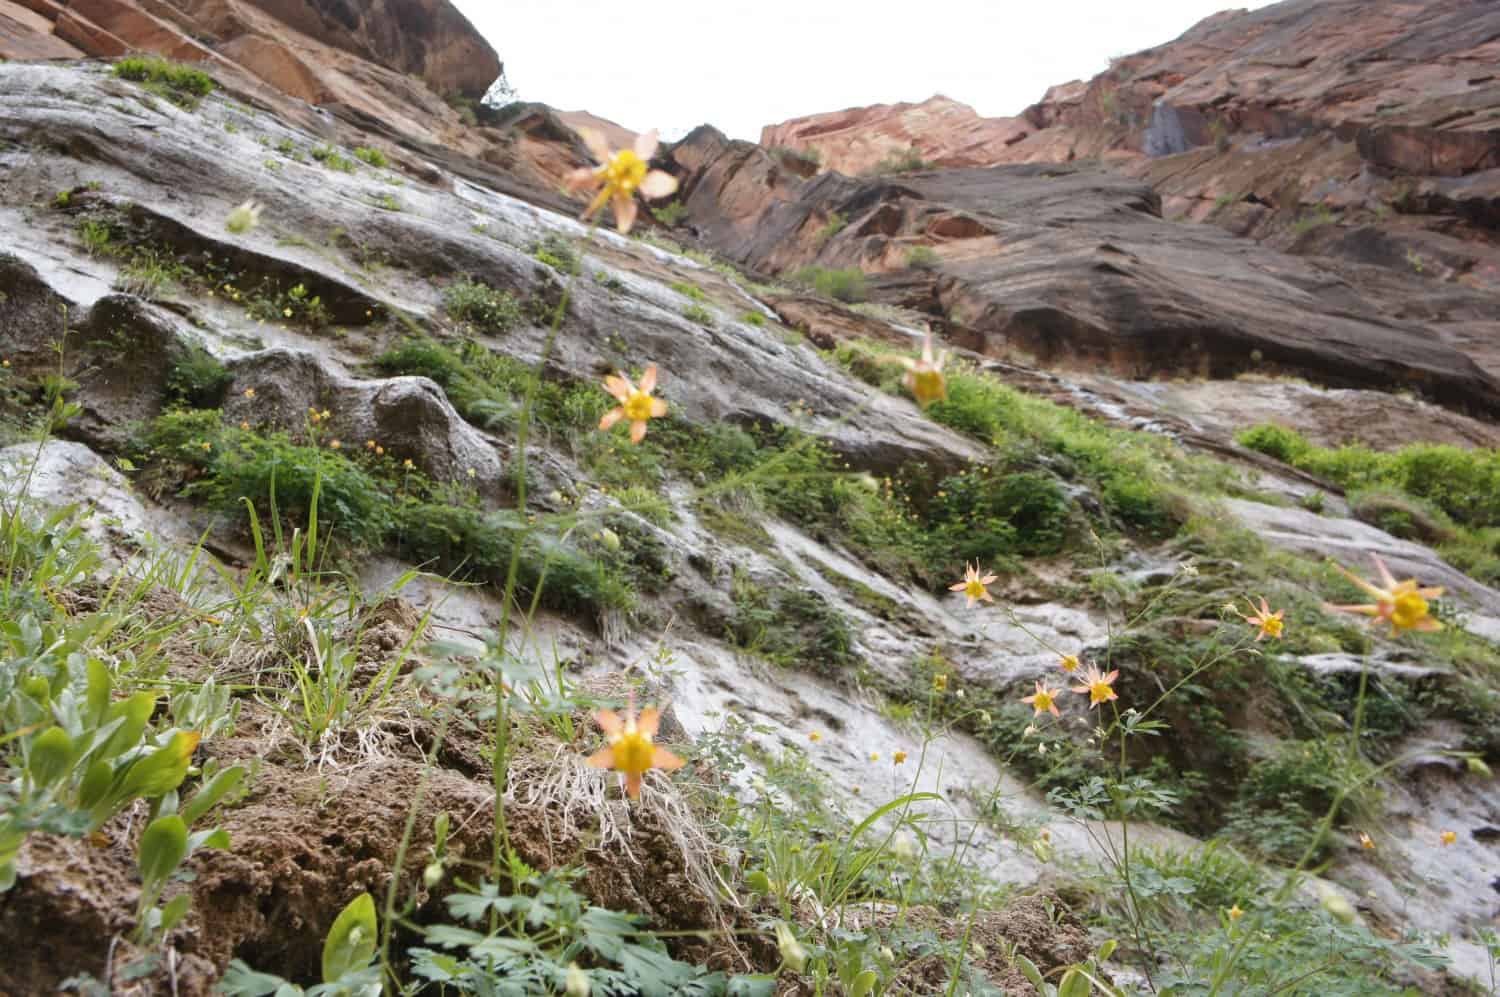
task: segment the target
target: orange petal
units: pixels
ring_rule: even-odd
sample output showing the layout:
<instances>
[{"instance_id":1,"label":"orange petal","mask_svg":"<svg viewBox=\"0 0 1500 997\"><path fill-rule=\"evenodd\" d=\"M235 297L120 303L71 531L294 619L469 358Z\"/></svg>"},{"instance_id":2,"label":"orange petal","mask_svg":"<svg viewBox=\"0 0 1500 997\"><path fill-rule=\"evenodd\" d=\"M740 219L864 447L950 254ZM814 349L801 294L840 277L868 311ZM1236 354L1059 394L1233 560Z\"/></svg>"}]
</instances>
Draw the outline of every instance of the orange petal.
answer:
<instances>
[{"instance_id":1,"label":"orange petal","mask_svg":"<svg viewBox=\"0 0 1500 997\"><path fill-rule=\"evenodd\" d=\"M652 767L674 772L685 764L685 760L662 748L656 746L653 751L652 762Z\"/></svg>"},{"instance_id":2,"label":"orange petal","mask_svg":"<svg viewBox=\"0 0 1500 997\"><path fill-rule=\"evenodd\" d=\"M578 133L585 145L598 163L602 165L608 163L612 157L613 153L604 137L597 131L587 128L579 128Z\"/></svg>"},{"instance_id":3,"label":"orange petal","mask_svg":"<svg viewBox=\"0 0 1500 997\"><path fill-rule=\"evenodd\" d=\"M648 161L654 157L659 143L658 138L658 130L652 129L637 136L634 143L634 152L642 161Z\"/></svg>"},{"instance_id":4,"label":"orange petal","mask_svg":"<svg viewBox=\"0 0 1500 997\"><path fill-rule=\"evenodd\" d=\"M966 582L961 581L950 586L949 590L954 592L961 591L966 587Z\"/></svg>"},{"instance_id":5,"label":"orange petal","mask_svg":"<svg viewBox=\"0 0 1500 997\"><path fill-rule=\"evenodd\" d=\"M640 795L642 780L641 773L635 772L629 772L625 774L625 780L626 792L629 798L633 800L638 800Z\"/></svg>"},{"instance_id":6,"label":"orange petal","mask_svg":"<svg viewBox=\"0 0 1500 997\"><path fill-rule=\"evenodd\" d=\"M604 382L607 392L621 402L627 401L632 391L632 387L630 381L622 375L608 375Z\"/></svg>"},{"instance_id":7,"label":"orange petal","mask_svg":"<svg viewBox=\"0 0 1500 997\"><path fill-rule=\"evenodd\" d=\"M1394 588L1397 584L1396 580L1382 559L1378 555L1371 555L1381 579L1387 589Z\"/></svg>"},{"instance_id":8,"label":"orange petal","mask_svg":"<svg viewBox=\"0 0 1500 997\"><path fill-rule=\"evenodd\" d=\"M647 422L643 420L638 420L631 423L630 439L633 444L639 444L647 433Z\"/></svg>"},{"instance_id":9,"label":"orange petal","mask_svg":"<svg viewBox=\"0 0 1500 997\"><path fill-rule=\"evenodd\" d=\"M580 167L570 172L566 178L564 184L569 191L575 193L581 190L595 186L599 183L600 178L596 170L588 167Z\"/></svg>"},{"instance_id":10,"label":"orange petal","mask_svg":"<svg viewBox=\"0 0 1500 997\"><path fill-rule=\"evenodd\" d=\"M661 418L666 416L668 412L668 404L665 400L659 399L653 399L650 412L653 418Z\"/></svg>"},{"instance_id":11,"label":"orange petal","mask_svg":"<svg viewBox=\"0 0 1500 997\"><path fill-rule=\"evenodd\" d=\"M622 235L627 234L633 226L637 216L637 205L633 198L626 195L617 195L612 202L618 230Z\"/></svg>"},{"instance_id":12,"label":"orange petal","mask_svg":"<svg viewBox=\"0 0 1500 997\"><path fill-rule=\"evenodd\" d=\"M615 735L623 731L625 725L623 719L614 711L607 709L600 709L594 712L594 720L606 734Z\"/></svg>"},{"instance_id":13,"label":"orange petal","mask_svg":"<svg viewBox=\"0 0 1500 997\"><path fill-rule=\"evenodd\" d=\"M614 747L610 746L602 749L589 757L585 762L591 767L602 769L611 769L615 767Z\"/></svg>"},{"instance_id":14,"label":"orange petal","mask_svg":"<svg viewBox=\"0 0 1500 997\"><path fill-rule=\"evenodd\" d=\"M599 427L602 430L607 430L611 428L625 416L624 408L616 407L605 414L600 420Z\"/></svg>"},{"instance_id":15,"label":"orange petal","mask_svg":"<svg viewBox=\"0 0 1500 997\"><path fill-rule=\"evenodd\" d=\"M647 367L641 378L640 385L640 390L644 393L649 394L655 389L658 378L658 372L657 365L653 363Z\"/></svg>"},{"instance_id":16,"label":"orange petal","mask_svg":"<svg viewBox=\"0 0 1500 997\"><path fill-rule=\"evenodd\" d=\"M637 720L637 728L644 736L654 737L657 732L659 724L659 709L652 707L647 707L641 711Z\"/></svg>"},{"instance_id":17,"label":"orange petal","mask_svg":"<svg viewBox=\"0 0 1500 997\"><path fill-rule=\"evenodd\" d=\"M678 181L672 175L660 170L652 170L643 179L638 189L643 196L648 199L659 199L675 193L678 188Z\"/></svg>"}]
</instances>

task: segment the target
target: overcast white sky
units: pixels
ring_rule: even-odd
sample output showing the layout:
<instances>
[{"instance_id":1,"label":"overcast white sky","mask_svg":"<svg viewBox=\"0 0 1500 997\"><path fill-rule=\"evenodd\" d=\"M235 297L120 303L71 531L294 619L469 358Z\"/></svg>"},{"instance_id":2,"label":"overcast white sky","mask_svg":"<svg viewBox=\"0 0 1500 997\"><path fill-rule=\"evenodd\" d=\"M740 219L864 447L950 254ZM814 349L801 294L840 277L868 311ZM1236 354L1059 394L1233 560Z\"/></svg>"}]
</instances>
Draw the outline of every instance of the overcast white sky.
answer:
<instances>
[{"instance_id":1,"label":"overcast white sky","mask_svg":"<svg viewBox=\"0 0 1500 997\"><path fill-rule=\"evenodd\" d=\"M937 92L970 104L987 116L1013 115L1040 98L1049 85L1092 76L1107 68L1109 58L1167 42L1221 8L1268 6L1269 0L864 0L758 0L751 2L716 0L453 0L497 50L520 97L567 110L587 110L633 129L657 127L670 139L705 121L736 137L757 141L761 126L802 115L874 103L923 100Z\"/></svg>"}]
</instances>

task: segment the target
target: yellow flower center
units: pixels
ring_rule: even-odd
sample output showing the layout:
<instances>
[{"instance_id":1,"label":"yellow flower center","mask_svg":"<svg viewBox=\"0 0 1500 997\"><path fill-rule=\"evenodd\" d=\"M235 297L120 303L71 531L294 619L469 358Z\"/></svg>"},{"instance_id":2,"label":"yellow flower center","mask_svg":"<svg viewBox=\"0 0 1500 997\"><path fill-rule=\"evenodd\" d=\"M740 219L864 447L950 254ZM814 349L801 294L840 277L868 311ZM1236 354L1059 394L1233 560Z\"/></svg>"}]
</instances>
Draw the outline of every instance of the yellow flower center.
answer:
<instances>
[{"instance_id":1,"label":"yellow flower center","mask_svg":"<svg viewBox=\"0 0 1500 997\"><path fill-rule=\"evenodd\" d=\"M974 579L967 581L964 590L966 596L972 599L978 599L983 597L988 592L986 587L980 580Z\"/></svg>"},{"instance_id":2,"label":"yellow flower center","mask_svg":"<svg viewBox=\"0 0 1500 997\"><path fill-rule=\"evenodd\" d=\"M622 406L627 418L632 421L645 421L650 420L653 400L649 394L639 390L633 390Z\"/></svg>"},{"instance_id":3,"label":"yellow flower center","mask_svg":"<svg viewBox=\"0 0 1500 997\"><path fill-rule=\"evenodd\" d=\"M1050 710L1053 704L1053 698L1049 692L1045 691L1036 691L1033 701L1034 710L1038 713Z\"/></svg>"},{"instance_id":4,"label":"yellow flower center","mask_svg":"<svg viewBox=\"0 0 1500 997\"><path fill-rule=\"evenodd\" d=\"M648 170L648 164L632 150L626 149L614 154L606 168L606 179L609 184L627 193L639 187Z\"/></svg>"},{"instance_id":5,"label":"yellow flower center","mask_svg":"<svg viewBox=\"0 0 1500 997\"><path fill-rule=\"evenodd\" d=\"M1112 691L1110 684L1102 681L1090 683L1090 691L1091 705L1108 701Z\"/></svg>"},{"instance_id":6,"label":"yellow flower center","mask_svg":"<svg viewBox=\"0 0 1500 997\"><path fill-rule=\"evenodd\" d=\"M946 395L945 379L941 371L934 368L920 366L912 372L912 393L919 404L926 405L933 401L944 399Z\"/></svg>"},{"instance_id":7,"label":"yellow flower center","mask_svg":"<svg viewBox=\"0 0 1500 997\"><path fill-rule=\"evenodd\" d=\"M1398 628L1407 629L1415 627L1428 616L1429 608L1427 601L1420 595L1414 592L1402 594L1396 599L1390 615L1391 622Z\"/></svg>"},{"instance_id":8,"label":"yellow flower center","mask_svg":"<svg viewBox=\"0 0 1500 997\"><path fill-rule=\"evenodd\" d=\"M1071 673L1077 670L1080 666L1080 662L1077 656L1073 655L1066 655L1061 658L1060 666L1064 672Z\"/></svg>"},{"instance_id":9,"label":"yellow flower center","mask_svg":"<svg viewBox=\"0 0 1500 997\"><path fill-rule=\"evenodd\" d=\"M613 745L615 768L621 772L632 773L643 773L651 768L654 749L651 737L632 727L624 731Z\"/></svg>"},{"instance_id":10,"label":"yellow flower center","mask_svg":"<svg viewBox=\"0 0 1500 997\"><path fill-rule=\"evenodd\" d=\"M1261 629L1267 634L1273 637L1280 637L1283 631L1284 622L1280 617L1270 616L1261 621Z\"/></svg>"}]
</instances>

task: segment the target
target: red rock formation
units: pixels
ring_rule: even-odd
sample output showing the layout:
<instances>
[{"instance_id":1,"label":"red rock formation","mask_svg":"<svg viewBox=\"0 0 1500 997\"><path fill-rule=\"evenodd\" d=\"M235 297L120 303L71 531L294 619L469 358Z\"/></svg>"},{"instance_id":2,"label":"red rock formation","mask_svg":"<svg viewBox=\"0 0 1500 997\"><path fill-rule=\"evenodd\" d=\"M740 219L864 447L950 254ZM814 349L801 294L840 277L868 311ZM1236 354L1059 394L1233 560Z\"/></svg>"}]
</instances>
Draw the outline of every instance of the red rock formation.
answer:
<instances>
[{"instance_id":1,"label":"red rock formation","mask_svg":"<svg viewBox=\"0 0 1500 997\"><path fill-rule=\"evenodd\" d=\"M1036 129L1022 118L984 118L969 106L938 94L920 103L884 104L798 118L762 129L761 145L816 152L823 166L852 176L869 171L890 157L916 152L922 159L948 166L986 165L1004 159L1008 149Z\"/></svg>"}]
</instances>

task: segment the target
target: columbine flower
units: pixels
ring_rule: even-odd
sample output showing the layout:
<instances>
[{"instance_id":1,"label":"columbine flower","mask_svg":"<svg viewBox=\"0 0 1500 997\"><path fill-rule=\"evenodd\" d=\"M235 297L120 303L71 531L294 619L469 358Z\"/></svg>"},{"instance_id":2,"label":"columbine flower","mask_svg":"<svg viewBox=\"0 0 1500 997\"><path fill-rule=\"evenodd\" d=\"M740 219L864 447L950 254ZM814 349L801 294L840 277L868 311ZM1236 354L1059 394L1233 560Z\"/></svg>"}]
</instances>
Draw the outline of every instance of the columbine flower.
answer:
<instances>
[{"instance_id":1,"label":"columbine flower","mask_svg":"<svg viewBox=\"0 0 1500 997\"><path fill-rule=\"evenodd\" d=\"M627 795L634 800L639 799L643 773L652 768L674 771L685 764L683 759L653 744L659 721L659 710L647 707L636 717L633 700L623 720L615 711L600 709L594 713L594 719L609 738L609 745L587 759L589 765L596 768L617 770L623 775Z\"/></svg>"},{"instance_id":2,"label":"columbine flower","mask_svg":"<svg viewBox=\"0 0 1500 997\"><path fill-rule=\"evenodd\" d=\"M892 757L894 765L901 765L907 760L908 754L903 750L898 750L893 753Z\"/></svg>"},{"instance_id":3,"label":"columbine flower","mask_svg":"<svg viewBox=\"0 0 1500 997\"><path fill-rule=\"evenodd\" d=\"M1244 913L1244 911L1236 904L1227 910L1227 915L1232 922L1240 920Z\"/></svg>"},{"instance_id":4,"label":"columbine flower","mask_svg":"<svg viewBox=\"0 0 1500 997\"><path fill-rule=\"evenodd\" d=\"M665 417L668 410L667 401L650 397L657 383L657 366L653 364L647 367L641 378L639 389L622 373L605 377L605 389L621 404L604 415L599 424L600 430L607 430L624 418L631 422L630 438L633 444L638 444L646 435L648 419Z\"/></svg>"},{"instance_id":5,"label":"columbine flower","mask_svg":"<svg viewBox=\"0 0 1500 997\"><path fill-rule=\"evenodd\" d=\"M942 693L947 691L949 679L947 673L938 673L933 676L933 688L935 692Z\"/></svg>"},{"instance_id":6,"label":"columbine flower","mask_svg":"<svg viewBox=\"0 0 1500 997\"><path fill-rule=\"evenodd\" d=\"M1039 715L1044 712L1049 712L1056 716L1060 716L1054 697L1061 690L1051 689L1041 680L1036 680L1035 685L1035 691L1033 695L1022 698L1022 702L1033 706L1035 715Z\"/></svg>"},{"instance_id":7,"label":"columbine flower","mask_svg":"<svg viewBox=\"0 0 1500 997\"><path fill-rule=\"evenodd\" d=\"M409 458L403 460L403 468L407 470L411 470L415 468L414 462Z\"/></svg>"},{"instance_id":8,"label":"columbine flower","mask_svg":"<svg viewBox=\"0 0 1500 997\"><path fill-rule=\"evenodd\" d=\"M1090 709L1104 702L1116 700L1118 697L1111 685L1118 677L1119 673L1117 669L1102 675L1096 666L1089 666L1082 685L1071 687L1073 692L1089 694L1090 700Z\"/></svg>"},{"instance_id":9,"label":"columbine flower","mask_svg":"<svg viewBox=\"0 0 1500 997\"><path fill-rule=\"evenodd\" d=\"M987 586L997 580L997 576L990 574L982 575L977 562L971 565L966 565L966 572L964 580L950 586L950 591L961 591L965 594L967 601L967 608L971 608L981 600L994 602L988 591Z\"/></svg>"},{"instance_id":10,"label":"columbine flower","mask_svg":"<svg viewBox=\"0 0 1500 997\"><path fill-rule=\"evenodd\" d=\"M1372 838L1365 832L1361 831L1359 834L1359 842L1362 848L1366 850L1374 850L1376 845Z\"/></svg>"},{"instance_id":11,"label":"columbine flower","mask_svg":"<svg viewBox=\"0 0 1500 997\"><path fill-rule=\"evenodd\" d=\"M655 153L658 143L657 131L653 130L637 136L633 148L612 152L601 135L589 129L580 129L580 136L599 164L596 168L583 167L573 171L566 180L566 187L573 192L598 188L598 193L580 217L590 219L608 200L613 208L618 230L621 234L629 233L639 210L633 195L637 190L647 201L669 196L677 190L678 182L674 177L662 170L649 170L648 163Z\"/></svg>"},{"instance_id":12,"label":"columbine flower","mask_svg":"<svg viewBox=\"0 0 1500 997\"><path fill-rule=\"evenodd\" d=\"M1440 841L1443 846L1448 846L1452 845L1456 842L1457 838L1456 832L1450 830L1446 830L1440 833Z\"/></svg>"},{"instance_id":13,"label":"columbine flower","mask_svg":"<svg viewBox=\"0 0 1500 997\"><path fill-rule=\"evenodd\" d=\"M259 224L262 206L253 200L244 202L230 212L226 219L226 228L232 233L237 235L245 233Z\"/></svg>"},{"instance_id":14,"label":"columbine flower","mask_svg":"<svg viewBox=\"0 0 1500 997\"><path fill-rule=\"evenodd\" d=\"M1378 556L1372 555L1381 581L1380 587L1359 577L1338 565L1338 570L1353 583L1375 598L1376 603L1355 605L1325 605L1325 609L1371 616L1374 624L1384 621L1391 625L1393 637L1405 630L1434 631L1441 629L1441 624L1430 615L1428 600L1440 597L1444 591L1441 587L1420 588L1415 579L1408 579L1398 583L1385 564Z\"/></svg>"},{"instance_id":15,"label":"columbine flower","mask_svg":"<svg viewBox=\"0 0 1500 997\"><path fill-rule=\"evenodd\" d=\"M1060 666L1063 671L1070 674L1076 671L1081 665L1080 659L1075 655L1062 655L1060 658Z\"/></svg>"},{"instance_id":16,"label":"columbine flower","mask_svg":"<svg viewBox=\"0 0 1500 997\"><path fill-rule=\"evenodd\" d=\"M808 740L814 744L822 740L822 734L818 731L815 730L808 733Z\"/></svg>"},{"instance_id":17,"label":"columbine flower","mask_svg":"<svg viewBox=\"0 0 1500 997\"><path fill-rule=\"evenodd\" d=\"M945 351L934 356L932 332L928 330L924 339L922 354L918 361L903 357L901 361L907 370L902 382L923 409L935 401L947 400L946 384L942 369L947 355Z\"/></svg>"},{"instance_id":18,"label":"columbine flower","mask_svg":"<svg viewBox=\"0 0 1500 997\"><path fill-rule=\"evenodd\" d=\"M1254 640L1258 642L1266 637L1279 638L1282 633L1284 625L1283 617L1284 611L1279 610L1273 614L1269 609L1266 599L1261 597L1259 610L1252 615L1238 614L1247 622L1260 628Z\"/></svg>"}]
</instances>

